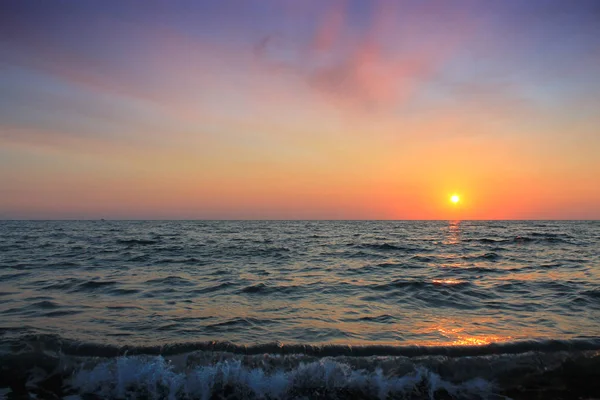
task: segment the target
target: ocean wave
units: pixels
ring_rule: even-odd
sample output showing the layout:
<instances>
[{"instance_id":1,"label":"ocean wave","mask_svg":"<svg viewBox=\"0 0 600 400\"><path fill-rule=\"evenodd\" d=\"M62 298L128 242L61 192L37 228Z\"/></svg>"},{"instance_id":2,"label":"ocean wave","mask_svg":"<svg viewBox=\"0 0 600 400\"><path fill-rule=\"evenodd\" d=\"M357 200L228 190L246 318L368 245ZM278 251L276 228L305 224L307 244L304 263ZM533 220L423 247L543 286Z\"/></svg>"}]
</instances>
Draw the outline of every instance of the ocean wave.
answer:
<instances>
[{"instance_id":1,"label":"ocean wave","mask_svg":"<svg viewBox=\"0 0 600 400\"><path fill-rule=\"evenodd\" d=\"M41 317L50 318L62 317L65 316L78 314L82 312L81 310L55 310L57 311L52 311L39 314Z\"/></svg>"},{"instance_id":2,"label":"ocean wave","mask_svg":"<svg viewBox=\"0 0 600 400\"><path fill-rule=\"evenodd\" d=\"M271 324L275 323L275 321L269 319L249 318L251 317L246 318L236 317L237 318L230 319L226 321L212 324L206 326L205 329L210 330L208 331L233 328L248 327L254 327L267 326Z\"/></svg>"},{"instance_id":3,"label":"ocean wave","mask_svg":"<svg viewBox=\"0 0 600 400\"><path fill-rule=\"evenodd\" d=\"M154 285L183 286L193 286L197 284L185 278L179 276L173 275L169 276L160 278L156 278L145 281L146 284Z\"/></svg>"},{"instance_id":4,"label":"ocean wave","mask_svg":"<svg viewBox=\"0 0 600 400\"><path fill-rule=\"evenodd\" d=\"M303 351L286 352L289 346L280 343L252 346L242 346L221 342L204 343L202 348L180 345L143 348L122 348L73 342L61 338L29 337L25 343L23 338L0 342L0 385L25 398L31 393L41 398L59 398L71 395L96 398L199 399L225 398L234 399L300 399L304 398L339 399L376 399L399 398L422 399L473 399L582 398L595 396L600 388L600 339L564 341L532 341L492 346L448 347L440 355L430 348L409 346L403 348L413 354L397 354L398 347L376 346L379 351L361 351L375 346L316 346L290 345Z\"/></svg>"},{"instance_id":5,"label":"ocean wave","mask_svg":"<svg viewBox=\"0 0 600 400\"><path fill-rule=\"evenodd\" d=\"M374 290L387 290L400 288L405 289L426 289L437 288L441 286L456 288L465 288L473 285L471 282L454 279L446 279L438 278L440 279L424 280L418 280L398 279L388 283L371 285L367 288Z\"/></svg>"},{"instance_id":6,"label":"ocean wave","mask_svg":"<svg viewBox=\"0 0 600 400\"><path fill-rule=\"evenodd\" d=\"M375 250L380 251L391 252L391 251L407 253L412 253L417 252L425 250L424 249L416 247L402 246L395 244L384 242L380 243L368 243L352 244L348 244L348 246L359 248Z\"/></svg>"},{"instance_id":7,"label":"ocean wave","mask_svg":"<svg viewBox=\"0 0 600 400\"><path fill-rule=\"evenodd\" d=\"M168 356L196 351L223 352L244 355L275 354L284 355L301 354L319 357L335 357L342 356L357 357L380 356L403 356L407 357L436 356L457 357L528 353L526 352L593 351L600 350L600 337L592 337L564 340L528 340L492 343L485 345L462 346L448 345L429 346L417 345L396 345L308 344L275 342L249 345L243 345L225 341L183 342L144 346L89 343L50 334L31 334L12 336L9 329L6 337L0 339L0 350L7 346L17 348L36 348L67 355L86 357L116 357L126 355L159 355ZM270 320L253 318L235 318L220 324L222 326L239 324L250 325L274 322Z\"/></svg>"},{"instance_id":8,"label":"ocean wave","mask_svg":"<svg viewBox=\"0 0 600 400\"><path fill-rule=\"evenodd\" d=\"M375 371L355 370L347 364L333 360L325 360L303 363L290 369L276 368L270 371L258 366L246 365L239 359L219 361L212 365L198 366L187 371L179 371L161 357L149 358L131 357L101 363L90 369L79 369L66 383L71 389L79 393L100 395L105 398L127 398L136 397L180 399L198 398L203 399L222 398L245 399L249 398L264 399L288 399L321 398L348 399L352 398L379 399L400 395L414 395L418 398L432 398L443 395L468 399L482 398L493 393L494 386L480 377L463 382L455 383L444 380L437 374L423 367L418 367L403 376L386 376L380 368Z\"/></svg>"},{"instance_id":9,"label":"ocean wave","mask_svg":"<svg viewBox=\"0 0 600 400\"><path fill-rule=\"evenodd\" d=\"M537 233L533 232L528 235L518 235L508 238L488 238L486 237L482 238L462 239L466 242L477 242L483 244L506 244L510 243L517 244L525 244L529 243L536 244L575 244L568 235L557 235L546 233Z\"/></svg>"},{"instance_id":10,"label":"ocean wave","mask_svg":"<svg viewBox=\"0 0 600 400\"><path fill-rule=\"evenodd\" d=\"M484 244L493 244L506 242L508 240L503 239L483 238L476 238L474 239L464 239L461 241L468 242L478 242Z\"/></svg>"},{"instance_id":11,"label":"ocean wave","mask_svg":"<svg viewBox=\"0 0 600 400\"><path fill-rule=\"evenodd\" d=\"M460 257L465 260L474 261L496 261L503 257L502 256L494 252L490 252L488 253L481 254L477 255L465 256Z\"/></svg>"},{"instance_id":12,"label":"ocean wave","mask_svg":"<svg viewBox=\"0 0 600 400\"><path fill-rule=\"evenodd\" d=\"M96 289L103 288L110 286L116 285L119 283L116 281L111 281L93 280L89 280L78 285L73 289L76 291L83 291L87 292L87 291Z\"/></svg>"},{"instance_id":13,"label":"ocean wave","mask_svg":"<svg viewBox=\"0 0 600 400\"><path fill-rule=\"evenodd\" d=\"M469 261L489 261L494 262L502 258L502 256L495 252L488 252L484 253L464 255L455 258L462 260ZM436 255L415 255L409 258L409 260L414 261L426 263L440 262L449 258L447 255L441 254Z\"/></svg>"},{"instance_id":14,"label":"ocean wave","mask_svg":"<svg viewBox=\"0 0 600 400\"><path fill-rule=\"evenodd\" d=\"M223 282L213 286L205 287L197 289L192 290L191 293L200 294L207 294L209 293L218 292L224 289L234 286L236 286L236 284L232 282Z\"/></svg>"},{"instance_id":15,"label":"ocean wave","mask_svg":"<svg viewBox=\"0 0 600 400\"><path fill-rule=\"evenodd\" d=\"M16 270L23 270L30 269L32 265L30 264L32 263L22 263L12 262L8 260L4 260L1 264L0 262L0 267L9 268Z\"/></svg>"},{"instance_id":16,"label":"ocean wave","mask_svg":"<svg viewBox=\"0 0 600 400\"><path fill-rule=\"evenodd\" d=\"M259 283L251 285L245 287L240 290L240 293L253 294L261 294L284 293L291 293L298 290L302 289L302 287L294 285L287 286L283 285L279 286L270 286L263 283Z\"/></svg>"},{"instance_id":17,"label":"ocean wave","mask_svg":"<svg viewBox=\"0 0 600 400\"><path fill-rule=\"evenodd\" d=\"M32 283L36 285L38 284L42 284L46 285L41 288L43 290L63 290L70 289L76 286L82 282L80 279L74 278L67 278L57 282L52 282L48 284L47 280L36 281Z\"/></svg>"},{"instance_id":18,"label":"ocean wave","mask_svg":"<svg viewBox=\"0 0 600 400\"><path fill-rule=\"evenodd\" d=\"M76 262L65 261L62 261L58 262L47 264L48 269L49 268L59 269L66 269L74 267L80 267L81 265L80 263Z\"/></svg>"},{"instance_id":19,"label":"ocean wave","mask_svg":"<svg viewBox=\"0 0 600 400\"><path fill-rule=\"evenodd\" d=\"M55 302L47 300L43 300L45 301L35 302L37 303L32 303L29 307L33 308L46 309L56 309L61 307L61 305Z\"/></svg>"},{"instance_id":20,"label":"ocean wave","mask_svg":"<svg viewBox=\"0 0 600 400\"><path fill-rule=\"evenodd\" d=\"M397 318L388 314L381 314L383 315L373 316L368 316L356 318L346 318L342 320L345 322L366 322L387 323L392 322L397 320Z\"/></svg>"},{"instance_id":21,"label":"ocean wave","mask_svg":"<svg viewBox=\"0 0 600 400\"><path fill-rule=\"evenodd\" d=\"M0 282L3 282L15 279L24 278L22 277L29 276L30 274L30 272L20 272L18 273L8 274L0 275Z\"/></svg>"},{"instance_id":22,"label":"ocean wave","mask_svg":"<svg viewBox=\"0 0 600 400\"><path fill-rule=\"evenodd\" d=\"M436 259L436 257L432 256L419 255L415 255L410 258L410 260L412 260L420 262L426 262L426 263L435 261Z\"/></svg>"},{"instance_id":23,"label":"ocean wave","mask_svg":"<svg viewBox=\"0 0 600 400\"><path fill-rule=\"evenodd\" d=\"M141 246L157 244L159 243L159 240L147 239L117 239L117 243L132 246Z\"/></svg>"},{"instance_id":24,"label":"ocean wave","mask_svg":"<svg viewBox=\"0 0 600 400\"><path fill-rule=\"evenodd\" d=\"M591 298L600 300L600 289L595 289L597 290L588 290L581 293L583 295Z\"/></svg>"}]
</instances>

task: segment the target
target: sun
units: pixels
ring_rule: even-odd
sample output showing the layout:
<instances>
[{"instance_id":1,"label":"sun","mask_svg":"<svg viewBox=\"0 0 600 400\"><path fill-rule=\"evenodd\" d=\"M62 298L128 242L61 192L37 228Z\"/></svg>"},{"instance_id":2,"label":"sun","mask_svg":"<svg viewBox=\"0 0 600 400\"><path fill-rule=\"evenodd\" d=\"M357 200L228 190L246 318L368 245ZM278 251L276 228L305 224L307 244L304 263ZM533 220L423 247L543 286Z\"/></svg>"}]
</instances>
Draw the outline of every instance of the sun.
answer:
<instances>
[{"instance_id":1,"label":"sun","mask_svg":"<svg viewBox=\"0 0 600 400\"><path fill-rule=\"evenodd\" d=\"M460 197L457 195L455 194L450 197L450 201L454 204L458 204L460 201Z\"/></svg>"}]
</instances>

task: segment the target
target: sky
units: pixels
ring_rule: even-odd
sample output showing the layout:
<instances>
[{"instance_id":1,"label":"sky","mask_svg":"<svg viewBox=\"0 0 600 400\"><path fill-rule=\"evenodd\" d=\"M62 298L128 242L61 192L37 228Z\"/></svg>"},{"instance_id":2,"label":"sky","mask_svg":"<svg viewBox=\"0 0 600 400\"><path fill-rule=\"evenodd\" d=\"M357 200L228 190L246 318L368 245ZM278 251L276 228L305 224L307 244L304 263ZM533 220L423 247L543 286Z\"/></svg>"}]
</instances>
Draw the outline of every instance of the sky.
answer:
<instances>
[{"instance_id":1,"label":"sky","mask_svg":"<svg viewBox=\"0 0 600 400\"><path fill-rule=\"evenodd\" d=\"M19 0L0 3L0 219L600 219L600 1L508 0L499 1L355 0L39 1ZM458 205L448 201L453 193L461 196Z\"/></svg>"}]
</instances>

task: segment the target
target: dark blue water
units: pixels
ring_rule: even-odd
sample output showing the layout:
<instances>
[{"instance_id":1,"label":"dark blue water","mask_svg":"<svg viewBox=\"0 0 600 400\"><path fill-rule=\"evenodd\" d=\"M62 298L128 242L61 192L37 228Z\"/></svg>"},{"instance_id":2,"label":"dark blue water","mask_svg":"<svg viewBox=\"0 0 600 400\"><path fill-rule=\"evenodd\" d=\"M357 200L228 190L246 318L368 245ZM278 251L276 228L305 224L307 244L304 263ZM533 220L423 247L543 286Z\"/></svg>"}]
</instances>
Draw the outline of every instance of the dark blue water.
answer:
<instances>
[{"instance_id":1,"label":"dark blue water","mask_svg":"<svg viewBox=\"0 0 600 400\"><path fill-rule=\"evenodd\" d=\"M241 387L253 396L276 398L314 397L300 376L308 373L317 388L328 388L324 397L340 397L340 388L380 398L399 392L406 394L425 384L428 396L440 392L459 397L485 398L495 392L500 366L488 377L475 367L461 378L441 372L438 358L490 365L519 359L520 365L535 363L527 354L543 355L558 368L573 357L593 360L600 345L600 222L526 222L260 221L40 221L34 222L0 221L0 341L5 358L55 352L60 363L70 363L74 375L62 385L73 392L101 394L106 397L126 397L148 383L139 376L144 371L166 381L169 388L151 392L159 398L171 391L174 398L213 396L217 387L225 394L227 385ZM69 358L104 356L85 369ZM183 357L188 360L178 367L172 357ZM190 362L195 366L196 379L189 376ZM230 397L245 397L230 387ZM257 356L271 366L255 365ZM133 383L123 385L124 373Z\"/></svg>"}]
</instances>

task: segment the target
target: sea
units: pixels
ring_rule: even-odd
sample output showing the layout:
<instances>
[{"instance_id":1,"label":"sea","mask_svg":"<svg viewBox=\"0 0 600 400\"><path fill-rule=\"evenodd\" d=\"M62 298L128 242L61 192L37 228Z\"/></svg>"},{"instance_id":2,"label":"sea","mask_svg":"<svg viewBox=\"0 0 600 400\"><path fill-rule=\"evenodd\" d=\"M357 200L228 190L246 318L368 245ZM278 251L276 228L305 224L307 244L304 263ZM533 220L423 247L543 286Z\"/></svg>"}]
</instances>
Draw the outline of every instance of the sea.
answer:
<instances>
[{"instance_id":1,"label":"sea","mask_svg":"<svg viewBox=\"0 0 600 400\"><path fill-rule=\"evenodd\" d=\"M118 221L0 221L0 399L550 399L600 399L600 221Z\"/></svg>"}]
</instances>

